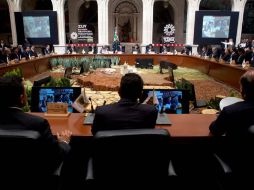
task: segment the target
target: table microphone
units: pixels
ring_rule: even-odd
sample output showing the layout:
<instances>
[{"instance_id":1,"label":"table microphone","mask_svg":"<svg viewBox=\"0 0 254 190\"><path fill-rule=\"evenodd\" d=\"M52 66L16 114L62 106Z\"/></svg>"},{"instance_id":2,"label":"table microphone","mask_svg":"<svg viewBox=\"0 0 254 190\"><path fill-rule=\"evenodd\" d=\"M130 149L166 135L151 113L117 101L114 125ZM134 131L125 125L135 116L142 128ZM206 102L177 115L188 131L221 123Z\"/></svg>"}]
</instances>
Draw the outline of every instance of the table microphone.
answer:
<instances>
[{"instance_id":1,"label":"table microphone","mask_svg":"<svg viewBox=\"0 0 254 190\"><path fill-rule=\"evenodd\" d=\"M91 97L89 97L89 101L91 102L91 113L94 113L94 109Z\"/></svg>"},{"instance_id":2,"label":"table microphone","mask_svg":"<svg viewBox=\"0 0 254 190\"><path fill-rule=\"evenodd\" d=\"M103 105L103 106L106 105L106 100L104 100Z\"/></svg>"}]
</instances>

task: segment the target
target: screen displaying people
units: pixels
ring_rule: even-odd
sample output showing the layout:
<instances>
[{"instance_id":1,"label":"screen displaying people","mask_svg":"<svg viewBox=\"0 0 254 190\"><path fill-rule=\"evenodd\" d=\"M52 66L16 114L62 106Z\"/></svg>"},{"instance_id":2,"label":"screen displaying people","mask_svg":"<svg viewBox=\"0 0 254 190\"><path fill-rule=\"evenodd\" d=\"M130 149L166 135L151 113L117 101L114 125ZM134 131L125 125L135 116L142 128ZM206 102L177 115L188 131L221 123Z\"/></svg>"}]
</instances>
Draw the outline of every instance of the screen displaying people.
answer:
<instances>
[{"instance_id":1,"label":"screen displaying people","mask_svg":"<svg viewBox=\"0 0 254 190\"><path fill-rule=\"evenodd\" d=\"M230 17L231 16L204 16L203 19L202 36L204 38L228 38L229 36Z\"/></svg>"},{"instance_id":2,"label":"screen displaying people","mask_svg":"<svg viewBox=\"0 0 254 190\"><path fill-rule=\"evenodd\" d=\"M50 38L50 27L49 16L24 16L23 19L24 29L24 33L26 38Z\"/></svg>"},{"instance_id":3,"label":"screen displaying people","mask_svg":"<svg viewBox=\"0 0 254 190\"><path fill-rule=\"evenodd\" d=\"M67 103L68 105L68 112L73 112L72 104L74 101L73 92L75 91L72 89L60 89L48 88L44 88L39 90L39 110L42 112L46 112L47 110L47 103L49 102L53 102L57 103L58 102L63 103Z\"/></svg>"},{"instance_id":4,"label":"screen displaying people","mask_svg":"<svg viewBox=\"0 0 254 190\"><path fill-rule=\"evenodd\" d=\"M155 104L157 109L159 113L173 113L180 114L184 113L182 102L183 96L183 91L175 90L174 91L170 90L144 90L144 97L141 99L144 99L143 103L148 103L149 101L153 101L152 104Z\"/></svg>"}]
</instances>

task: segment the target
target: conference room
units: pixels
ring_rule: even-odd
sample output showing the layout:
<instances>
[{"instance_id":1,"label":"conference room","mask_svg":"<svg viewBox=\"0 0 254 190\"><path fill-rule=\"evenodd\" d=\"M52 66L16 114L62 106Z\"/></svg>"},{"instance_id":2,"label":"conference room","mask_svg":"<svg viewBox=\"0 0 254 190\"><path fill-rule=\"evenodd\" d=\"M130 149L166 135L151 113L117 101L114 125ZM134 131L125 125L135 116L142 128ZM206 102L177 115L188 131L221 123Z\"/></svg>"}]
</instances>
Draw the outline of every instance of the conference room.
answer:
<instances>
[{"instance_id":1,"label":"conference room","mask_svg":"<svg viewBox=\"0 0 254 190\"><path fill-rule=\"evenodd\" d=\"M145 1L106 1L104 5L100 0L94 1L80 0L53 1L47 0L19 1L1 0L0 20L4 27L0 27L0 70L1 92L0 143L4 155L1 167L7 181L17 182L8 183L9 187L30 188L31 184L43 189L80 189L133 187L217 189L227 190L233 187L248 189L253 186L249 181L252 168L251 153L248 149L252 143L252 117L246 109L253 110L251 96L245 88L251 88L252 83L246 87L245 78L250 82L254 63L254 48L253 19L247 12L253 11L253 2L249 0L202 1L186 0L154 1L150 4ZM45 133L52 142L60 147L49 153L54 156L46 156L48 152L40 152ZM142 94L129 98L133 94L138 91L135 86L128 87L128 82L139 81L142 88ZM237 131L240 125L244 129L230 140L230 127ZM237 112L231 114L230 108L236 108ZM43 172L51 166L49 174ZM45 184L40 187L42 179L45 179ZM214 123L221 128L212 127ZM103 129L96 133L95 129ZM31 52L27 47L33 47ZM21 90L11 91L12 88ZM15 97L20 97L16 102Z\"/></svg>"}]
</instances>

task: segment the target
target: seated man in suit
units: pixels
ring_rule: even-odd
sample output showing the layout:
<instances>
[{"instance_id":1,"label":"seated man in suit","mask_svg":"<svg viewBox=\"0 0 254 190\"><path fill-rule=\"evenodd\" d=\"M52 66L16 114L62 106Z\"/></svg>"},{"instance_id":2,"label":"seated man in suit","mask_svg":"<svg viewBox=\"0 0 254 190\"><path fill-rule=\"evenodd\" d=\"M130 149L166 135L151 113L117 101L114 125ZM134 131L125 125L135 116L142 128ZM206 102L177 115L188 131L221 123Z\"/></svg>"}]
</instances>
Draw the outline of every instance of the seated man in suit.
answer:
<instances>
[{"instance_id":1,"label":"seated man in suit","mask_svg":"<svg viewBox=\"0 0 254 190\"><path fill-rule=\"evenodd\" d=\"M35 52L35 47L36 46L32 45L29 52L30 57L34 58L39 56L38 55L36 51Z\"/></svg>"},{"instance_id":2,"label":"seated man in suit","mask_svg":"<svg viewBox=\"0 0 254 190\"><path fill-rule=\"evenodd\" d=\"M96 44L92 44L94 45L88 47L88 54L97 54L97 48Z\"/></svg>"},{"instance_id":3,"label":"seated man in suit","mask_svg":"<svg viewBox=\"0 0 254 190\"><path fill-rule=\"evenodd\" d=\"M211 124L210 128L210 132L214 135L221 135L226 134L226 136L237 136L245 134L247 130L247 128L254 124L254 119L253 115L254 111L254 70L249 70L241 77L240 81L241 89L241 93L244 100L244 101L236 103L232 105L225 107L221 112L216 120Z\"/></svg>"},{"instance_id":4,"label":"seated man in suit","mask_svg":"<svg viewBox=\"0 0 254 190\"><path fill-rule=\"evenodd\" d=\"M48 122L46 119L23 112L21 109L27 103L27 99L26 92L22 79L19 77L14 76L10 77L0 77L0 91L1 89L0 97L0 105L1 103L0 112L0 129L5 130L13 130L34 131L40 134L39 142L43 143L44 146L41 151L43 152L43 158L36 161L38 163L38 167L43 168L43 173L49 174L53 174L54 171L59 168L65 157L70 150L70 146L68 144L70 140L71 135L71 131L65 131L57 135L57 139L53 136ZM27 170L30 168L27 166Z\"/></svg>"},{"instance_id":5,"label":"seated man in suit","mask_svg":"<svg viewBox=\"0 0 254 190\"><path fill-rule=\"evenodd\" d=\"M44 50L43 48L43 54L46 55L50 55L52 53L51 48L49 44L47 44L45 48Z\"/></svg>"},{"instance_id":6,"label":"seated man in suit","mask_svg":"<svg viewBox=\"0 0 254 190\"><path fill-rule=\"evenodd\" d=\"M134 73L128 73L122 77L119 90L120 100L119 102L109 105L98 107L95 112L95 116L94 121L92 127L92 133L94 134L98 131L105 130L126 129L149 128L154 128L156 123L157 116L157 112L156 107L152 105L142 104L137 101L142 97L143 86L143 82L142 78L138 75Z\"/></svg>"},{"instance_id":7,"label":"seated man in suit","mask_svg":"<svg viewBox=\"0 0 254 190\"><path fill-rule=\"evenodd\" d=\"M156 53L153 45L151 44L149 44L146 48L146 53L149 54L155 54Z\"/></svg>"},{"instance_id":8,"label":"seated man in suit","mask_svg":"<svg viewBox=\"0 0 254 190\"><path fill-rule=\"evenodd\" d=\"M140 48L138 44L134 44L136 45L132 47L132 52L133 54L137 54L141 53Z\"/></svg>"},{"instance_id":9,"label":"seated man in suit","mask_svg":"<svg viewBox=\"0 0 254 190\"><path fill-rule=\"evenodd\" d=\"M238 177L240 180L235 182L234 186L239 186L240 188L247 189L251 186L253 186L250 173L254 170L253 158L253 135L254 119L253 115L254 111L254 70L248 70L240 79L240 87L242 96L244 100L230 105L223 108L221 112L217 118L210 126L210 132L215 136L220 136L225 135L226 142L221 145L216 152L219 157L229 166L232 171L233 175L242 175Z\"/></svg>"}]
</instances>

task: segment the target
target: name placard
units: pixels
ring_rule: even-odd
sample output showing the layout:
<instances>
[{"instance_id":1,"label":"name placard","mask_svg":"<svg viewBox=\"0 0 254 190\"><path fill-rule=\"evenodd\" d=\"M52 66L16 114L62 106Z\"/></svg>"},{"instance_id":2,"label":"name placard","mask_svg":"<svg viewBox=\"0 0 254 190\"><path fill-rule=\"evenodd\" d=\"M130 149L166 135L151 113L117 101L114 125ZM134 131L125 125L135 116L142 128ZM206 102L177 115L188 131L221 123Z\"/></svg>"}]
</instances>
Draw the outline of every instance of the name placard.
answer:
<instances>
[{"instance_id":1,"label":"name placard","mask_svg":"<svg viewBox=\"0 0 254 190\"><path fill-rule=\"evenodd\" d=\"M47 105L47 113L44 114L47 116L65 116L63 117L69 116L70 113L68 111L68 104L66 103L52 103L48 102Z\"/></svg>"}]
</instances>

